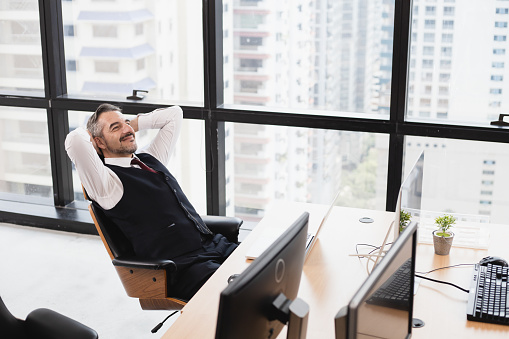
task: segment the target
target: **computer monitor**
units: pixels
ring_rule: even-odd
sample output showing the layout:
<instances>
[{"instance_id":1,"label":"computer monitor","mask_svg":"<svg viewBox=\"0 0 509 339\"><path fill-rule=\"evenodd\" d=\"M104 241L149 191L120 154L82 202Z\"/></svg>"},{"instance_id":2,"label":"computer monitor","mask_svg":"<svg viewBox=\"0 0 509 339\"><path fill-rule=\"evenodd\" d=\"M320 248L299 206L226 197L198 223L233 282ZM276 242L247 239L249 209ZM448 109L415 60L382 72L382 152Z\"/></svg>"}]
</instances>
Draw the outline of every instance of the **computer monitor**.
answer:
<instances>
[{"instance_id":1,"label":"computer monitor","mask_svg":"<svg viewBox=\"0 0 509 339\"><path fill-rule=\"evenodd\" d=\"M424 169L424 152L421 152L406 178L400 187L395 213L394 227L394 239L397 238L401 231L399 226L401 209L412 214L412 222L418 222L420 215L422 200L422 188Z\"/></svg>"},{"instance_id":2,"label":"computer monitor","mask_svg":"<svg viewBox=\"0 0 509 339\"><path fill-rule=\"evenodd\" d=\"M421 212L422 188L424 169L424 152L422 151L410 171L406 178L401 185L398 195L393 222L390 224L385 237L377 252L377 257L373 260L375 266L379 263L380 259L384 254L386 244L391 241L395 241L398 237L401 231L400 226L400 214L402 209L407 212L412 212L413 214L409 224L414 223L418 224L418 219ZM389 239L392 232L393 238Z\"/></svg>"},{"instance_id":3,"label":"computer monitor","mask_svg":"<svg viewBox=\"0 0 509 339\"><path fill-rule=\"evenodd\" d=\"M305 338L307 323L308 306L300 299L296 299L300 283L304 261L309 215L308 213L303 213L279 238L221 292L215 339L234 339L241 338L245 339L276 338L288 321L288 338Z\"/></svg>"},{"instance_id":4,"label":"computer monitor","mask_svg":"<svg viewBox=\"0 0 509 339\"><path fill-rule=\"evenodd\" d=\"M335 323L336 339L382 338L391 339L410 338L412 329L415 261L417 238L417 224L413 223L405 228L382 259L351 299L348 305L342 308L335 317Z\"/></svg>"}]
</instances>

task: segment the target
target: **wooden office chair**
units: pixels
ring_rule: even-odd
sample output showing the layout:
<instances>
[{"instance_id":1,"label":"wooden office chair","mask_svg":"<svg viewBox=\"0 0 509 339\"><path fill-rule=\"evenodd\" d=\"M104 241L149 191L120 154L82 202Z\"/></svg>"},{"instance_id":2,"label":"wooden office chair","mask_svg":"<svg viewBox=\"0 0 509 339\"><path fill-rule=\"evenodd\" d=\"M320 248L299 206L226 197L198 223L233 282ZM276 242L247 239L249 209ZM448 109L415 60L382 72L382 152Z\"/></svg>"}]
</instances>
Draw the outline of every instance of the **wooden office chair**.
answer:
<instances>
[{"instance_id":1,"label":"wooden office chair","mask_svg":"<svg viewBox=\"0 0 509 339\"><path fill-rule=\"evenodd\" d=\"M29 313L25 320L18 319L11 314L0 297L0 338L31 339L59 339L63 338L84 339L97 339L98 335L94 330L80 323L61 314L48 309L43 308L37 309Z\"/></svg>"},{"instance_id":2,"label":"wooden office chair","mask_svg":"<svg viewBox=\"0 0 509 339\"><path fill-rule=\"evenodd\" d=\"M135 255L132 245L119 228L109 219L105 215L101 210L90 203L89 210L97 230L109 255L128 296L138 298L142 309L147 310L181 310L188 300L171 297L171 291L167 291L167 282L177 270L177 266L173 261L165 259L156 260L139 258ZM239 229L243 222L241 219L233 217L209 216L202 216L203 221L212 232L223 234L230 242L238 242ZM86 199L90 201L85 190L83 190Z\"/></svg>"}]
</instances>

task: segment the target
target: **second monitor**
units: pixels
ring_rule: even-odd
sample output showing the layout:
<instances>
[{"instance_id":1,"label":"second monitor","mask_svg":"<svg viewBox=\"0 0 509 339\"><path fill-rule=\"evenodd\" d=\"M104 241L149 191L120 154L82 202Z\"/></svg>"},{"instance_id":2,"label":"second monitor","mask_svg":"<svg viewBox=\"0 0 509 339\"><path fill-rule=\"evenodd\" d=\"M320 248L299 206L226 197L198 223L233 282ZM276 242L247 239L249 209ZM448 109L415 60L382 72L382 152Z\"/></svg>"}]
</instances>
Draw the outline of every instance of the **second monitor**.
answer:
<instances>
[{"instance_id":1,"label":"second monitor","mask_svg":"<svg viewBox=\"0 0 509 339\"><path fill-rule=\"evenodd\" d=\"M417 223L412 223L404 229L383 258L379 265L375 267L364 283L352 298L348 306L343 307L336 316L335 321L336 339L376 338L397 339L410 338L412 329L415 261L415 255L417 240Z\"/></svg>"}]
</instances>

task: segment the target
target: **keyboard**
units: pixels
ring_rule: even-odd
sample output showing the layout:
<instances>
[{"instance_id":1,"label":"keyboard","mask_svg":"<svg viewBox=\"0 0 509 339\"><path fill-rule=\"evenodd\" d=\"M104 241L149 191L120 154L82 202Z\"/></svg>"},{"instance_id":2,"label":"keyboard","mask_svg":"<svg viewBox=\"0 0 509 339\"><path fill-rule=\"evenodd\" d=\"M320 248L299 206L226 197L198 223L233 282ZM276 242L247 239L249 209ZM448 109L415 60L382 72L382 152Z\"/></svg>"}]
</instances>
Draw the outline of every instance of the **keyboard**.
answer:
<instances>
[{"instance_id":1,"label":"keyboard","mask_svg":"<svg viewBox=\"0 0 509 339\"><path fill-rule=\"evenodd\" d=\"M411 280L411 260L409 259L402 264L394 273L394 274L387 279L370 297L366 302L370 304L402 310L408 310L410 305L409 301Z\"/></svg>"},{"instance_id":2,"label":"keyboard","mask_svg":"<svg viewBox=\"0 0 509 339\"><path fill-rule=\"evenodd\" d=\"M508 281L509 268L504 266L488 264L487 266L483 266L476 264L473 271L467 306L467 320L491 323L509 325Z\"/></svg>"}]
</instances>

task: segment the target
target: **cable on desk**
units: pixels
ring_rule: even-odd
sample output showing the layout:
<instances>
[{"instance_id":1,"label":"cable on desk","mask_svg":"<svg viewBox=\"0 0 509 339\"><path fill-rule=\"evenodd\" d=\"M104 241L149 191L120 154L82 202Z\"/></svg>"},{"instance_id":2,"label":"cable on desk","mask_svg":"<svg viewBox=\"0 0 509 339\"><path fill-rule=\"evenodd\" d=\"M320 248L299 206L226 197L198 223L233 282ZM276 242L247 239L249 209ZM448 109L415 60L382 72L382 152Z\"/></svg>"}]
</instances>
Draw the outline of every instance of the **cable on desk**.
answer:
<instances>
[{"instance_id":1,"label":"cable on desk","mask_svg":"<svg viewBox=\"0 0 509 339\"><path fill-rule=\"evenodd\" d=\"M449 285L457 288L467 293L469 293L469 290L468 290L456 285L449 282L442 281L429 278L424 276L418 275L417 274L414 276L422 279L429 280L435 282Z\"/></svg>"},{"instance_id":2,"label":"cable on desk","mask_svg":"<svg viewBox=\"0 0 509 339\"><path fill-rule=\"evenodd\" d=\"M357 257L362 258L366 258L375 251L380 249L380 246L377 246L369 244L359 243L361 244L356 244L356 254L360 255ZM367 256L365 257L359 254L358 246L366 246L374 248L369 252L365 255ZM385 246L392 245L392 242L384 244L387 245Z\"/></svg>"},{"instance_id":3,"label":"cable on desk","mask_svg":"<svg viewBox=\"0 0 509 339\"><path fill-rule=\"evenodd\" d=\"M448 266L438 268L425 272L417 272L417 271L414 273L423 274L428 274L442 269L451 268L462 266L473 266L476 264L458 264L454 265Z\"/></svg>"}]
</instances>

